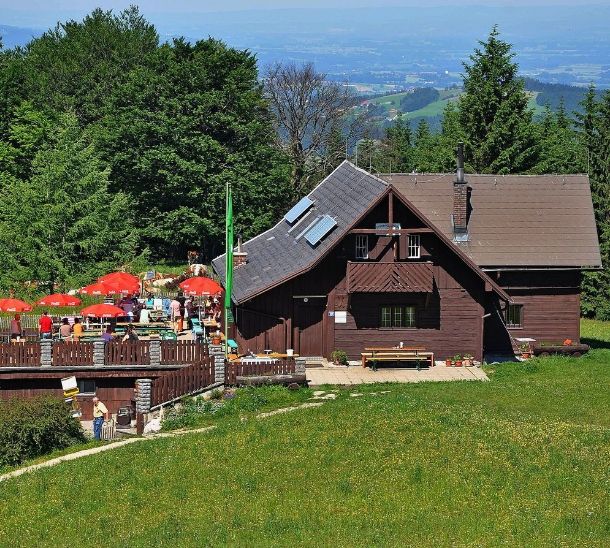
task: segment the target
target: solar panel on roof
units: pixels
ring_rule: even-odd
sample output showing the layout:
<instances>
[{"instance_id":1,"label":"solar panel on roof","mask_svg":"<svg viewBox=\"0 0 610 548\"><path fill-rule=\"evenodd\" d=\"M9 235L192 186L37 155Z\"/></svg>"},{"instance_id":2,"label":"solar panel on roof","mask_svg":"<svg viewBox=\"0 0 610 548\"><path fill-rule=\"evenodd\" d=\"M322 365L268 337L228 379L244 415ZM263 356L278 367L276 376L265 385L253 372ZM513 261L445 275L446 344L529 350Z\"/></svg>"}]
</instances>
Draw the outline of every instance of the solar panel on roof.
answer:
<instances>
[{"instance_id":1,"label":"solar panel on roof","mask_svg":"<svg viewBox=\"0 0 610 548\"><path fill-rule=\"evenodd\" d=\"M315 245L334 228L337 224L336 220L328 215L324 215L305 235L305 239L312 245Z\"/></svg>"},{"instance_id":2,"label":"solar panel on roof","mask_svg":"<svg viewBox=\"0 0 610 548\"><path fill-rule=\"evenodd\" d=\"M288 211L284 217L285 220L290 224L292 224L312 206L314 202L307 196L303 198Z\"/></svg>"}]
</instances>

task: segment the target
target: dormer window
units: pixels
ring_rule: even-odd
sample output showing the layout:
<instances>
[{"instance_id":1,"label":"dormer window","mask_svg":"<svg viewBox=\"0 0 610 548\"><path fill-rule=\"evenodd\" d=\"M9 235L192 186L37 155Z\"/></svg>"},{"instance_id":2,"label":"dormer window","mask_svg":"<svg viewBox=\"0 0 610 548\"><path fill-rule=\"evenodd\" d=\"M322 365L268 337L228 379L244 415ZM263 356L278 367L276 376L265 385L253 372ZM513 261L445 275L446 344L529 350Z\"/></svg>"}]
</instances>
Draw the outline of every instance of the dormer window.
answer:
<instances>
[{"instance_id":1,"label":"dormer window","mask_svg":"<svg viewBox=\"0 0 610 548\"><path fill-rule=\"evenodd\" d=\"M420 249L420 237L419 233L414 235L408 235L408 258L412 258L416 259L420 258L421 254Z\"/></svg>"},{"instance_id":2,"label":"dormer window","mask_svg":"<svg viewBox=\"0 0 610 548\"><path fill-rule=\"evenodd\" d=\"M357 235L355 245L355 259L368 259L368 249L369 251L368 242L368 235Z\"/></svg>"}]
</instances>

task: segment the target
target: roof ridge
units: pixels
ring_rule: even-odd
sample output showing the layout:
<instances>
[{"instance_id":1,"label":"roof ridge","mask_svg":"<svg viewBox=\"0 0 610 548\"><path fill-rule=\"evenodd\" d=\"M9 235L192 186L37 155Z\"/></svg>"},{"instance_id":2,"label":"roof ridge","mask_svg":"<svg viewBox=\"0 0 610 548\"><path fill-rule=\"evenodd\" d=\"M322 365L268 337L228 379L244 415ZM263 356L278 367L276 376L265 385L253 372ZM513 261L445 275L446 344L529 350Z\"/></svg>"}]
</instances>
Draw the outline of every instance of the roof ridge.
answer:
<instances>
[{"instance_id":1,"label":"roof ridge","mask_svg":"<svg viewBox=\"0 0 610 548\"><path fill-rule=\"evenodd\" d=\"M351 169L365 176L369 176L377 182L381 183L384 187L388 188L391 184L371 174L365 170L355 165L347 159L345 159L330 173L305 195L301 197L311 197L312 194L329 179L341 168L346 165ZM243 249L248 244L264 236L275 229L283 223L284 217L282 216L275 224L265 231L242 243ZM225 256L226 252L225 252L212 259L213 262ZM364 180L363 176L359 181Z\"/></svg>"},{"instance_id":2,"label":"roof ridge","mask_svg":"<svg viewBox=\"0 0 610 548\"><path fill-rule=\"evenodd\" d=\"M494 177L498 178L515 177L529 178L552 177L589 177L589 173L573 173L567 174L555 173L533 174L496 174L474 173L464 173L465 177ZM456 175L452 172L439 172L435 173L431 172L405 173L391 172L393 173L380 173L380 176L390 179L395 176L407 177L432 176L440 176L447 177Z\"/></svg>"}]
</instances>

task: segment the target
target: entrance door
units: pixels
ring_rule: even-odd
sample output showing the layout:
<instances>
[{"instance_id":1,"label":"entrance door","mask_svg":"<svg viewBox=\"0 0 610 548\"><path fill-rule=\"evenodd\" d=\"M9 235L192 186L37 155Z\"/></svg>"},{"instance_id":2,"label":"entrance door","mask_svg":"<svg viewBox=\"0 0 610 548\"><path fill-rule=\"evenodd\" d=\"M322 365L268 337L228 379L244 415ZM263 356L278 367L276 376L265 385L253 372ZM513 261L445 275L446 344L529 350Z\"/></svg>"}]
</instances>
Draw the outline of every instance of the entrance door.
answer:
<instances>
[{"instance_id":1,"label":"entrance door","mask_svg":"<svg viewBox=\"0 0 610 548\"><path fill-rule=\"evenodd\" d=\"M308 297L306 303L303 298L295 299L294 307L295 311L295 326L297 333L295 333L298 341L298 346L295 350L302 356L324 356L323 321L326 308L326 298Z\"/></svg>"}]
</instances>

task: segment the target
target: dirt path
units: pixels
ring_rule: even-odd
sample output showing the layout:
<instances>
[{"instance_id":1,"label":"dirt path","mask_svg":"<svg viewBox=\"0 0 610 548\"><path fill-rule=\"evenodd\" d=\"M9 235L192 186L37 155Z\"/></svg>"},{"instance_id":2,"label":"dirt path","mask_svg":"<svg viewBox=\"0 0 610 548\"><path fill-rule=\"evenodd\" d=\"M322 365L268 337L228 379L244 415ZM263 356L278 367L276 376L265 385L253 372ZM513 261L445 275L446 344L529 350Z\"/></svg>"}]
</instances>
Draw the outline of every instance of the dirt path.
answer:
<instances>
[{"instance_id":1,"label":"dirt path","mask_svg":"<svg viewBox=\"0 0 610 548\"><path fill-rule=\"evenodd\" d=\"M22 468L0 475L0 482L43 468L55 466L63 462L75 460L107 451L119 448L127 445L161 438L174 437L189 434L203 433L208 432L216 428L214 425L202 428L185 430L179 430L171 432L153 434L145 437L141 437L131 438L84 450L64 455L39 463ZM284 413L307 408L320 406L323 402L309 403L305 403L299 406L279 409L268 413L262 413L256 416L259 418L265 418L280 413Z\"/></svg>"}]
</instances>

